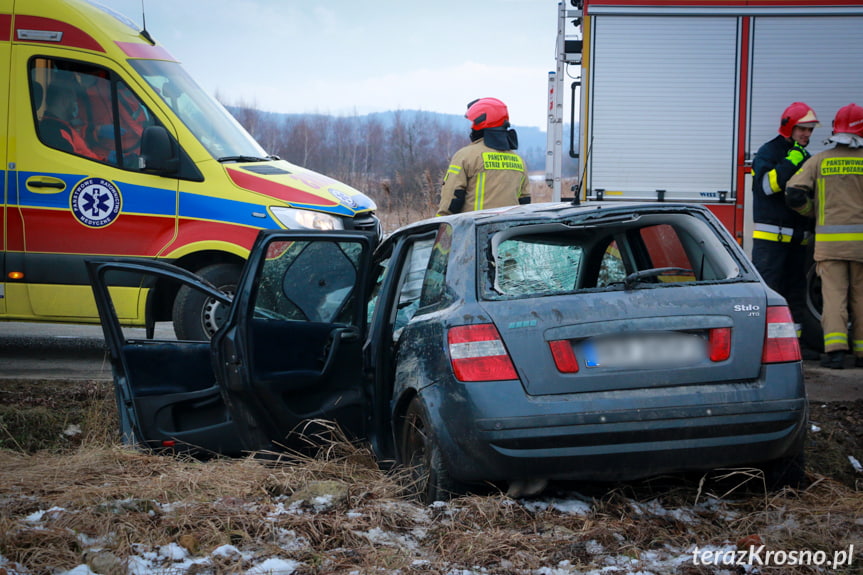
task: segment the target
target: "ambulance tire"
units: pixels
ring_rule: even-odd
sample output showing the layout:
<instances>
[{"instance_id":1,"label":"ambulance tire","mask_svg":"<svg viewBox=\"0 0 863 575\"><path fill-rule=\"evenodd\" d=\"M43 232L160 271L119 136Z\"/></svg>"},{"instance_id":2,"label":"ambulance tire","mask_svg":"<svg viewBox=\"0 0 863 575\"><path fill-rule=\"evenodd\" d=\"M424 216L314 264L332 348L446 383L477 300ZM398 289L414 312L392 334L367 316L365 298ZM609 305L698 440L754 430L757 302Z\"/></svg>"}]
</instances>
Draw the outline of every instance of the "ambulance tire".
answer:
<instances>
[{"instance_id":1,"label":"ambulance tire","mask_svg":"<svg viewBox=\"0 0 863 575\"><path fill-rule=\"evenodd\" d=\"M188 287L184 286L180 288L174 301L172 316L175 334L178 340L201 341L208 341L225 320L228 308L212 299ZM225 292L234 293L242 269L240 265L229 263L219 263L204 267L194 272Z\"/></svg>"}]
</instances>

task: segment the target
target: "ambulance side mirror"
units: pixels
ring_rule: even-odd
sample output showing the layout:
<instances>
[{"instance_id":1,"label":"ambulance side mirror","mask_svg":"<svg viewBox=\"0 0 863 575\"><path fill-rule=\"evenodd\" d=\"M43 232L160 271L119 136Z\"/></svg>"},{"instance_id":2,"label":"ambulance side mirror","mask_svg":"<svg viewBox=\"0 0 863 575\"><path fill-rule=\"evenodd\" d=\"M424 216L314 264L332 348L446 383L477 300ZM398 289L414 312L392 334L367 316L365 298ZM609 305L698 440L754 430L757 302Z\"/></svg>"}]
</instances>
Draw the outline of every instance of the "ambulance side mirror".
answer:
<instances>
[{"instance_id":1,"label":"ambulance side mirror","mask_svg":"<svg viewBox=\"0 0 863 575\"><path fill-rule=\"evenodd\" d=\"M150 126L145 129L142 135L141 146L141 171L162 175L175 174L179 169L180 162L177 147L166 129L162 126Z\"/></svg>"}]
</instances>

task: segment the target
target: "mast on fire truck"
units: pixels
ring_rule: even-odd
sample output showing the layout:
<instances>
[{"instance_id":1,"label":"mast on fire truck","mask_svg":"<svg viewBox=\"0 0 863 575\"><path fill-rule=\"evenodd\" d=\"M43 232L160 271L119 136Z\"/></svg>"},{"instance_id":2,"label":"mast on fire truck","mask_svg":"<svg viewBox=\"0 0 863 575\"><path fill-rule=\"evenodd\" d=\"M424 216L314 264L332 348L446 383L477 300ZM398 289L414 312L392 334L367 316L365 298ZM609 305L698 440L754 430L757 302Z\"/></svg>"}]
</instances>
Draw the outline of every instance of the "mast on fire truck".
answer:
<instances>
[{"instance_id":1,"label":"mast on fire truck","mask_svg":"<svg viewBox=\"0 0 863 575\"><path fill-rule=\"evenodd\" d=\"M569 0L575 9L567 9L565 2L558 3L558 23L555 50L556 69L548 74L548 101L547 148L545 177L547 185L552 189L552 201L561 201L562 170L564 87L564 81L567 74L567 65L572 64L580 67L582 52L582 39L566 39L566 26L569 21L577 28L580 24L582 16L582 0ZM579 157L574 145L574 115L575 105L571 107L569 156L573 158ZM580 84L580 74L572 83L572 96L575 97L576 89Z\"/></svg>"}]
</instances>

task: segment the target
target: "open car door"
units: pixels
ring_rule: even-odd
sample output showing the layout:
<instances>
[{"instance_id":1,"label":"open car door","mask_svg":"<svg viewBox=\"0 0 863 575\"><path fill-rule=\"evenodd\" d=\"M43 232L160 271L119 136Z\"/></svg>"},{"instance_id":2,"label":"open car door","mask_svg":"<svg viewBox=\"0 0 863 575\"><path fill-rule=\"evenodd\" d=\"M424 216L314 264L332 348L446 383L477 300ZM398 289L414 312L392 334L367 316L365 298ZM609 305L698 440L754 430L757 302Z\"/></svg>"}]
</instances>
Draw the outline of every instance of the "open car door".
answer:
<instances>
[{"instance_id":1,"label":"open car door","mask_svg":"<svg viewBox=\"0 0 863 575\"><path fill-rule=\"evenodd\" d=\"M87 261L88 269L111 358L122 435L126 443L194 452L233 455L297 443L301 435L313 432L315 421L335 421L348 436L361 437L365 434L371 393L364 383L363 348L366 319L366 285L373 244L372 235L359 232L261 231L233 298L197 276L181 268L162 262L121 259ZM185 285L229 307L227 320L210 341L178 341L172 337L151 339L125 332L114 310L109 287L139 284L149 287L165 282Z\"/></svg>"},{"instance_id":2,"label":"open car door","mask_svg":"<svg viewBox=\"0 0 863 575\"><path fill-rule=\"evenodd\" d=\"M134 259L88 260L87 267L111 360L121 434L125 444L138 444L156 449L166 448L203 455L210 453L240 455L243 449L236 426L228 412L213 368L211 341L176 341L169 323L161 330L150 324L145 331L158 338L148 337L143 328L125 328L120 324L110 292L140 285L151 288L159 284L187 285L224 305L230 305L231 297L184 269L158 261Z\"/></svg>"},{"instance_id":3,"label":"open car door","mask_svg":"<svg viewBox=\"0 0 863 575\"><path fill-rule=\"evenodd\" d=\"M365 437L372 394L364 378L363 351L366 316L366 293L373 241L372 236L363 232L336 231L332 232L269 230L260 233L247 263L225 325L214 335L212 342L219 380L229 409L238 427L245 449L255 451L282 445L297 445L297 439L319 431L316 421L334 421L349 437Z\"/></svg>"}]
</instances>

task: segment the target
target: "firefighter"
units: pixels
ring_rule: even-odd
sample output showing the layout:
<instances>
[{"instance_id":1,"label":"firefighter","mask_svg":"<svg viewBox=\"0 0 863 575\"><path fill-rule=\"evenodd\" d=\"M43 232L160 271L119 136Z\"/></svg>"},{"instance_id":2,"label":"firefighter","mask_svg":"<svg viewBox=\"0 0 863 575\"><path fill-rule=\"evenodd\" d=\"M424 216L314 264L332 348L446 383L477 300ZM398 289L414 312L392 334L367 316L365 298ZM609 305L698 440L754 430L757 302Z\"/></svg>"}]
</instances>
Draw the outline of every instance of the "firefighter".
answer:
<instances>
[{"instance_id":1,"label":"firefighter","mask_svg":"<svg viewBox=\"0 0 863 575\"><path fill-rule=\"evenodd\" d=\"M806 103L794 102L783 111L777 136L764 144L758 149L752 165L753 181L753 194L752 198L754 227L753 236L752 261L767 284L787 300L796 326L798 339L802 333L801 323L806 312L805 305L807 261L807 245L811 239L812 221L790 209L785 202L785 189L788 181L810 156L806 148L814 128L819 125L815 112ZM814 360L821 356L816 352L800 343L804 359Z\"/></svg>"},{"instance_id":2,"label":"firefighter","mask_svg":"<svg viewBox=\"0 0 863 575\"><path fill-rule=\"evenodd\" d=\"M833 135L826 142L835 146L814 155L788 183L786 198L788 205L800 214L813 218L815 223L815 244L814 257L822 285L822 324L826 354L821 361L822 366L834 369L844 368L846 354L850 347L856 357L854 366L863 368L863 107L852 103L839 109L833 121ZM849 347L848 331L849 303L852 316L852 341Z\"/></svg>"},{"instance_id":3,"label":"firefighter","mask_svg":"<svg viewBox=\"0 0 863 575\"><path fill-rule=\"evenodd\" d=\"M530 203L527 173L523 159L512 151L517 149L517 134L510 126L507 106L497 98L482 98L469 102L465 116L471 123L470 144L462 148L455 153L446 172L441 190L441 197L437 215L441 216L455 213Z\"/></svg>"}]
</instances>

